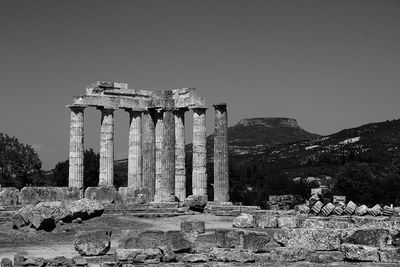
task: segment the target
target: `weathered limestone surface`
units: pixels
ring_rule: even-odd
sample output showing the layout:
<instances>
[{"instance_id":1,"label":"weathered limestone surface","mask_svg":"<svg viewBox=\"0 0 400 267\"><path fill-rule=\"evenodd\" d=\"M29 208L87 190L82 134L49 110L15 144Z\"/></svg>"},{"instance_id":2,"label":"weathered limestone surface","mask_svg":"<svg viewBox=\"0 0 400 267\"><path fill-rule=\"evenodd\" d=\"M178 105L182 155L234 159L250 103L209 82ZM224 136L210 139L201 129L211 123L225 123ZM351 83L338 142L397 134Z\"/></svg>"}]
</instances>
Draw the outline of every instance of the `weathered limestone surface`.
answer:
<instances>
[{"instance_id":1,"label":"weathered limestone surface","mask_svg":"<svg viewBox=\"0 0 400 267\"><path fill-rule=\"evenodd\" d=\"M127 204L144 204L149 202L150 200L150 191L147 187L137 188L119 187L118 192L121 195L122 203Z\"/></svg>"},{"instance_id":2,"label":"weathered limestone surface","mask_svg":"<svg viewBox=\"0 0 400 267\"><path fill-rule=\"evenodd\" d=\"M101 125L100 148L100 159L99 182L99 186L112 186L114 177L114 128L114 109L110 108L105 108L100 108L101 112Z\"/></svg>"},{"instance_id":3,"label":"weathered limestone surface","mask_svg":"<svg viewBox=\"0 0 400 267\"><path fill-rule=\"evenodd\" d=\"M234 218L233 223L233 227L242 228L251 228L255 226L255 223L254 216L250 214L243 213L238 216Z\"/></svg>"},{"instance_id":4,"label":"weathered limestone surface","mask_svg":"<svg viewBox=\"0 0 400 267\"><path fill-rule=\"evenodd\" d=\"M155 155L156 159L155 166L155 191L154 200L157 202L161 202L161 197L160 192L162 185L162 162L163 134L163 111L161 110L156 110L155 113Z\"/></svg>"},{"instance_id":5,"label":"weathered limestone surface","mask_svg":"<svg viewBox=\"0 0 400 267\"><path fill-rule=\"evenodd\" d=\"M85 191L85 198L92 200L95 200L100 203L116 203L118 199L118 194L119 194L113 186L104 186L100 187L88 187Z\"/></svg>"},{"instance_id":6,"label":"weathered limestone surface","mask_svg":"<svg viewBox=\"0 0 400 267\"><path fill-rule=\"evenodd\" d=\"M186 179L185 156L185 113L186 109L179 109L174 111L175 119L175 196L182 202L186 197Z\"/></svg>"},{"instance_id":7,"label":"weathered limestone surface","mask_svg":"<svg viewBox=\"0 0 400 267\"><path fill-rule=\"evenodd\" d=\"M112 232L103 230L95 230L93 231L83 231L79 232L75 235L73 243L75 248L81 255L92 256L102 255L106 254L109 250L111 245L111 236Z\"/></svg>"},{"instance_id":8,"label":"weathered limestone surface","mask_svg":"<svg viewBox=\"0 0 400 267\"><path fill-rule=\"evenodd\" d=\"M142 160L143 164L142 169L142 173L143 187L149 188L150 194L150 201L154 200L155 189L156 165L155 134L155 126L154 115L153 111L148 111L148 110L142 113L143 128L142 129L142 152L143 158Z\"/></svg>"},{"instance_id":9,"label":"weathered limestone surface","mask_svg":"<svg viewBox=\"0 0 400 267\"><path fill-rule=\"evenodd\" d=\"M135 111L130 109L126 111L130 112L129 113L129 137L128 160L128 188L138 188L143 187L142 174L142 142L141 119L141 111Z\"/></svg>"},{"instance_id":10,"label":"weathered limestone surface","mask_svg":"<svg viewBox=\"0 0 400 267\"><path fill-rule=\"evenodd\" d=\"M35 204L39 202L55 201L59 201L78 200L81 196L81 188L57 187L25 187L20 190L19 195L19 203L24 205L29 204Z\"/></svg>"},{"instance_id":11,"label":"weathered limestone surface","mask_svg":"<svg viewBox=\"0 0 400 267\"><path fill-rule=\"evenodd\" d=\"M226 104L218 104L214 105L215 110L215 123L214 146L214 201L219 202L225 202L229 201L229 178L228 155L228 138L227 134L228 124L228 118L227 113Z\"/></svg>"},{"instance_id":12,"label":"weathered limestone surface","mask_svg":"<svg viewBox=\"0 0 400 267\"><path fill-rule=\"evenodd\" d=\"M206 108L198 107L193 109L193 155L192 182L192 189L193 195L207 195L207 185L206 162Z\"/></svg>"},{"instance_id":13,"label":"weathered limestone surface","mask_svg":"<svg viewBox=\"0 0 400 267\"><path fill-rule=\"evenodd\" d=\"M83 165L84 149L84 110L85 106L68 106L71 110L70 127L70 134L69 157L69 187L79 188L79 189L83 190L83 179L84 169Z\"/></svg>"},{"instance_id":14,"label":"weathered limestone surface","mask_svg":"<svg viewBox=\"0 0 400 267\"><path fill-rule=\"evenodd\" d=\"M19 195L19 191L17 188L13 187L0 187L0 206L8 206L17 205L18 203Z\"/></svg>"}]
</instances>

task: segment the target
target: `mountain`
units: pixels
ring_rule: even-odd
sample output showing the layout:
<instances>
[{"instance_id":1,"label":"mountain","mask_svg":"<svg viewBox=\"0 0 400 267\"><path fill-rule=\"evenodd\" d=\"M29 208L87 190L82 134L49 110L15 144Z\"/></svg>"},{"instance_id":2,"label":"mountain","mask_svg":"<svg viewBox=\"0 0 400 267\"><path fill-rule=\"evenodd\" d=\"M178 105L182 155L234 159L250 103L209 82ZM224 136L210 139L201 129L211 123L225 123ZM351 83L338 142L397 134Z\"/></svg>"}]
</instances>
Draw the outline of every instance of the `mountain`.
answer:
<instances>
[{"instance_id":1,"label":"mountain","mask_svg":"<svg viewBox=\"0 0 400 267\"><path fill-rule=\"evenodd\" d=\"M392 120L383 122L371 123L357 127L343 130L337 133L308 140L276 145L264 148L256 153L234 156L234 160L230 161L231 175L234 190L239 196L263 205L263 196L270 194L298 192L299 188L304 188L302 194L309 194L308 187L317 186L322 180L328 181L333 193L345 195L353 200L363 204L371 204L375 203L389 204L393 203L400 204L400 197L397 193L400 189L400 120ZM312 181L318 183L313 185L307 185L307 181ZM250 192L247 188L251 188Z\"/></svg>"}]
</instances>

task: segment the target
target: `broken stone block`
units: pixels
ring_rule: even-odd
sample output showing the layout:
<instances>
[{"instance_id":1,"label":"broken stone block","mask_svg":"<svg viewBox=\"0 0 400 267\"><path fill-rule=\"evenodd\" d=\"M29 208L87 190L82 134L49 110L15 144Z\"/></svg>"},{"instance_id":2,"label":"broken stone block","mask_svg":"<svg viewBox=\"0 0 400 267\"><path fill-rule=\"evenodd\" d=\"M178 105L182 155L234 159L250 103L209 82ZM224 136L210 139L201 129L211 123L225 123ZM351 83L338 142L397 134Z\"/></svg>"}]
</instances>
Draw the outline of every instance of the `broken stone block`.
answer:
<instances>
[{"instance_id":1,"label":"broken stone block","mask_svg":"<svg viewBox=\"0 0 400 267\"><path fill-rule=\"evenodd\" d=\"M400 263L400 250L399 248L391 247L384 247L386 248L381 248L379 252L379 257L381 262L390 263Z\"/></svg>"},{"instance_id":2,"label":"broken stone block","mask_svg":"<svg viewBox=\"0 0 400 267\"><path fill-rule=\"evenodd\" d=\"M318 214L320 212L324 205L321 201L317 201L312 207L311 210L314 214Z\"/></svg>"},{"instance_id":3,"label":"broken stone block","mask_svg":"<svg viewBox=\"0 0 400 267\"><path fill-rule=\"evenodd\" d=\"M70 214L71 218L71 220L77 218L86 219L94 217L99 216L104 212L104 206L100 203L96 201L87 199L88 198L84 198L79 200L69 202L65 202L63 203L66 208Z\"/></svg>"},{"instance_id":4,"label":"broken stone block","mask_svg":"<svg viewBox=\"0 0 400 267\"><path fill-rule=\"evenodd\" d=\"M116 259L119 263L120 264L132 264L136 263L155 264L160 263L162 258L162 254L160 249L150 249L152 248L144 249L133 248L129 249L123 249L119 248L115 250L115 255Z\"/></svg>"},{"instance_id":5,"label":"broken stone block","mask_svg":"<svg viewBox=\"0 0 400 267\"><path fill-rule=\"evenodd\" d=\"M184 234L180 231L145 231L123 230L119 242L119 248L145 249L150 248L157 248L163 246L170 248L174 252L182 252L189 251L193 248L194 244L185 238Z\"/></svg>"},{"instance_id":6,"label":"broken stone block","mask_svg":"<svg viewBox=\"0 0 400 267\"><path fill-rule=\"evenodd\" d=\"M37 205L32 208L32 209L27 215L29 221L35 229L40 230L42 229L46 231L50 231L54 229L56 225L54 219L53 215L51 212L51 210L46 207L42 205Z\"/></svg>"},{"instance_id":7,"label":"broken stone block","mask_svg":"<svg viewBox=\"0 0 400 267\"><path fill-rule=\"evenodd\" d=\"M207 205L208 201L208 196L206 195L189 195L185 200L183 206L187 207L191 210L199 212L204 212L205 206Z\"/></svg>"},{"instance_id":8,"label":"broken stone block","mask_svg":"<svg viewBox=\"0 0 400 267\"><path fill-rule=\"evenodd\" d=\"M315 204L317 202L321 199L320 198L317 194L312 194L309 200L309 207L312 208Z\"/></svg>"},{"instance_id":9,"label":"broken stone block","mask_svg":"<svg viewBox=\"0 0 400 267\"><path fill-rule=\"evenodd\" d=\"M13 267L13 263L11 259L9 258L2 258L0 266L3 267Z\"/></svg>"},{"instance_id":10,"label":"broken stone block","mask_svg":"<svg viewBox=\"0 0 400 267\"><path fill-rule=\"evenodd\" d=\"M389 238L391 237L388 229L359 229L354 231L354 233L347 237L344 241L344 243L346 243L364 245L382 248L387 246Z\"/></svg>"},{"instance_id":11,"label":"broken stone block","mask_svg":"<svg viewBox=\"0 0 400 267\"><path fill-rule=\"evenodd\" d=\"M105 204L115 203L117 197L117 193L118 193L114 187L115 186L106 186L102 187L89 187L86 189L84 194L85 198L89 199L90 200L94 200L100 203Z\"/></svg>"},{"instance_id":12,"label":"broken stone block","mask_svg":"<svg viewBox=\"0 0 400 267\"><path fill-rule=\"evenodd\" d=\"M273 249L270 256L272 261L283 262L291 262L304 261L306 256L308 252L306 249L302 248L295 248L280 247Z\"/></svg>"},{"instance_id":13,"label":"broken stone block","mask_svg":"<svg viewBox=\"0 0 400 267\"><path fill-rule=\"evenodd\" d=\"M205 225L204 221L192 220L188 220L181 222L181 231L185 233L188 232L192 232L194 231L200 234L205 233Z\"/></svg>"},{"instance_id":14,"label":"broken stone block","mask_svg":"<svg viewBox=\"0 0 400 267\"><path fill-rule=\"evenodd\" d=\"M34 257L30 255L25 251L18 251L14 256L14 266L45 266L46 264L46 260L43 258Z\"/></svg>"},{"instance_id":15,"label":"broken stone block","mask_svg":"<svg viewBox=\"0 0 400 267\"><path fill-rule=\"evenodd\" d=\"M242 228L251 228L255 226L254 218L253 215L244 213L241 213L240 215L234 218L233 223L233 227Z\"/></svg>"},{"instance_id":16,"label":"broken stone block","mask_svg":"<svg viewBox=\"0 0 400 267\"><path fill-rule=\"evenodd\" d=\"M303 221L303 218L299 216L295 216L291 215L293 216L282 216L277 218L278 224L278 228L296 228L300 227Z\"/></svg>"},{"instance_id":17,"label":"broken stone block","mask_svg":"<svg viewBox=\"0 0 400 267\"><path fill-rule=\"evenodd\" d=\"M19 201L19 191L17 188L13 187L0 187L0 206L11 206L18 205Z\"/></svg>"},{"instance_id":18,"label":"broken stone block","mask_svg":"<svg viewBox=\"0 0 400 267\"><path fill-rule=\"evenodd\" d=\"M305 204L300 204L302 205L296 205L294 208L294 210L300 213L304 214L308 214L310 211L310 210L309 206Z\"/></svg>"},{"instance_id":19,"label":"broken stone block","mask_svg":"<svg viewBox=\"0 0 400 267\"><path fill-rule=\"evenodd\" d=\"M276 242L274 241L268 233L262 232L248 231L244 231L241 233L240 244L240 248L249 252L257 253L262 252L266 252L271 251L273 248L281 246Z\"/></svg>"},{"instance_id":20,"label":"broken stone block","mask_svg":"<svg viewBox=\"0 0 400 267\"><path fill-rule=\"evenodd\" d=\"M88 266L88 262L87 261L84 257L80 256L76 256L72 258L72 260L75 266Z\"/></svg>"},{"instance_id":21,"label":"broken stone block","mask_svg":"<svg viewBox=\"0 0 400 267\"><path fill-rule=\"evenodd\" d=\"M111 243L111 237L112 231L100 230L94 230L92 231L81 231L76 234L73 241L74 247L81 255L91 256L104 255L109 251Z\"/></svg>"},{"instance_id":22,"label":"broken stone block","mask_svg":"<svg viewBox=\"0 0 400 267\"><path fill-rule=\"evenodd\" d=\"M324 264L329 263L338 262L342 262L344 258L344 256L342 252L338 251L316 251L308 254L306 256L305 260L309 262L316 263Z\"/></svg>"},{"instance_id":23,"label":"broken stone block","mask_svg":"<svg viewBox=\"0 0 400 267\"><path fill-rule=\"evenodd\" d=\"M345 259L353 261L368 262L378 262L379 260L378 248L362 245L350 244L344 243L340 246L340 250L343 254Z\"/></svg>"},{"instance_id":24,"label":"broken stone block","mask_svg":"<svg viewBox=\"0 0 400 267\"><path fill-rule=\"evenodd\" d=\"M321 212L323 216L329 216L333 211L335 207L332 203L329 203L327 204L322 208L320 212Z\"/></svg>"},{"instance_id":25,"label":"broken stone block","mask_svg":"<svg viewBox=\"0 0 400 267\"><path fill-rule=\"evenodd\" d=\"M382 211L383 216L392 216L394 213L394 211L392 207L388 206L384 206L383 209L383 213Z\"/></svg>"},{"instance_id":26,"label":"broken stone block","mask_svg":"<svg viewBox=\"0 0 400 267\"><path fill-rule=\"evenodd\" d=\"M46 267L54 267L58 266L73 267L74 265L72 259L69 259L63 256L58 256L60 257L51 258L46 260Z\"/></svg>"},{"instance_id":27,"label":"broken stone block","mask_svg":"<svg viewBox=\"0 0 400 267\"><path fill-rule=\"evenodd\" d=\"M357 207L355 211L355 215L359 216L363 216L367 214L368 212L368 207L366 205L362 205L358 207Z\"/></svg>"},{"instance_id":28,"label":"broken stone block","mask_svg":"<svg viewBox=\"0 0 400 267\"><path fill-rule=\"evenodd\" d=\"M353 214L355 212L356 208L356 204L354 202L350 201L346 206L345 211L344 209L344 214L349 215Z\"/></svg>"},{"instance_id":29,"label":"broken stone block","mask_svg":"<svg viewBox=\"0 0 400 267\"><path fill-rule=\"evenodd\" d=\"M278 226L278 221L276 216L270 215L257 215L255 218L255 226L259 228L277 228Z\"/></svg>"},{"instance_id":30,"label":"broken stone block","mask_svg":"<svg viewBox=\"0 0 400 267\"><path fill-rule=\"evenodd\" d=\"M240 241L240 232L236 230L232 229L216 229L215 232L215 238L217 247L224 248L239 248L241 244Z\"/></svg>"},{"instance_id":31,"label":"broken stone block","mask_svg":"<svg viewBox=\"0 0 400 267\"><path fill-rule=\"evenodd\" d=\"M341 201L341 203L345 203L346 201L346 197L344 196L334 195L333 197L333 201L332 201L334 205L336 205L340 203Z\"/></svg>"},{"instance_id":32,"label":"broken stone block","mask_svg":"<svg viewBox=\"0 0 400 267\"><path fill-rule=\"evenodd\" d=\"M162 261L165 262L172 262L176 261L176 255L172 250L172 249L166 246L159 246L158 249L160 249L162 253Z\"/></svg>"},{"instance_id":33,"label":"broken stone block","mask_svg":"<svg viewBox=\"0 0 400 267\"><path fill-rule=\"evenodd\" d=\"M337 215L339 216L343 214L345 206L338 204L338 206L337 204L332 212L332 214Z\"/></svg>"},{"instance_id":34,"label":"broken stone block","mask_svg":"<svg viewBox=\"0 0 400 267\"><path fill-rule=\"evenodd\" d=\"M369 214L373 216L378 216L382 215L382 207L378 204L377 204L368 210L368 214Z\"/></svg>"},{"instance_id":35,"label":"broken stone block","mask_svg":"<svg viewBox=\"0 0 400 267\"><path fill-rule=\"evenodd\" d=\"M22 216L18 213L16 213L12 215L10 219L11 219L11 220L14 224L15 228L19 229L20 228L26 225L26 223Z\"/></svg>"},{"instance_id":36,"label":"broken stone block","mask_svg":"<svg viewBox=\"0 0 400 267\"><path fill-rule=\"evenodd\" d=\"M236 250L227 249L221 248L213 248L211 252L209 253L210 257L210 260L218 262L232 262L247 263L254 262L255 260L254 255L257 255L252 253Z\"/></svg>"},{"instance_id":37,"label":"broken stone block","mask_svg":"<svg viewBox=\"0 0 400 267\"><path fill-rule=\"evenodd\" d=\"M70 213L66 206L61 202L40 202L33 208L36 209L46 210L47 213L51 214L51 215L56 223L61 220L66 220L69 216L70 218Z\"/></svg>"},{"instance_id":38,"label":"broken stone block","mask_svg":"<svg viewBox=\"0 0 400 267\"><path fill-rule=\"evenodd\" d=\"M309 228L286 228L276 232L273 235L273 239L278 243L288 248L302 248L306 250L314 251L323 250L337 250L340 246L341 240L340 238L341 234L341 230L335 230L327 228L321 228L317 229Z\"/></svg>"},{"instance_id":39,"label":"broken stone block","mask_svg":"<svg viewBox=\"0 0 400 267\"><path fill-rule=\"evenodd\" d=\"M149 202L150 198L150 189L145 187L137 188L119 187L118 192L121 196L122 203L127 204L144 204Z\"/></svg>"},{"instance_id":40,"label":"broken stone block","mask_svg":"<svg viewBox=\"0 0 400 267\"><path fill-rule=\"evenodd\" d=\"M188 254L182 257L182 259L183 262L195 263L208 262L209 260L209 258L207 254Z\"/></svg>"}]
</instances>

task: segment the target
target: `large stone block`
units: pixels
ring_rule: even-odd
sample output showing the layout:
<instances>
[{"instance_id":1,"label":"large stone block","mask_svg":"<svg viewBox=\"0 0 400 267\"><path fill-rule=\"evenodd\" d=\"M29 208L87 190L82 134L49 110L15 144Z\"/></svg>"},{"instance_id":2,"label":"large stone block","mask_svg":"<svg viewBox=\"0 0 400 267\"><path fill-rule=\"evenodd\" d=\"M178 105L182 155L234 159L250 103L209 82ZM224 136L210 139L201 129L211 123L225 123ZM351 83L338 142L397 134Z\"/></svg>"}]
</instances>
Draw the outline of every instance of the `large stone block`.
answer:
<instances>
[{"instance_id":1,"label":"large stone block","mask_svg":"<svg viewBox=\"0 0 400 267\"><path fill-rule=\"evenodd\" d=\"M340 247L340 251L344 254L345 259L353 261L359 261L364 262L362 261L378 262L379 260L378 248L374 247L366 246L362 245L350 244L343 243Z\"/></svg>"},{"instance_id":2,"label":"large stone block","mask_svg":"<svg viewBox=\"0 0 400 267\"><path fill-rule=\"evenodd\" d=\"M304 261L308 252L308 250L303 248L295 248L279 247L274 249L273 249L270 256L272 261L283 262L291 262Z\"/></svg>"},{"instance_id":3,"label":"large stone block","mask_svg":"<svg viewBox=\"0 0 400 267\"><path fill-rule=\"evenodd\" d=\"M123 230L119 242L119 248L125 248L144 249L153 248L166 247L170 248L173 252L178 252L189 251L193 248L194 244L185 238L184 234L180 231L145 231Z\"/></svg>"},{"instance_id":4,"label":"large stone block","mask_svg":"<svg viewBox=\"0 0 400 267\"><path fill-rule=\"evenodd\" d=\"M338 251L316 251L307 254L305 260L314 263L324 264L338 262L342 262L344 258L344 256L342 252Z\"/></svg>"},{"instance_id":5,"label":"large stone block","mask_svg":"<svg viewBox=\"0 0 400 267\"><path fill-rule=\"evenodd\" d=\"M80 197L80 192L79 188L57 187L25 187L20 190L19 196L19 202L24 205L31 204L35 205L39 202L48 202L61 201L66 200L64 201L78 200Z\"/></svg>"},{"instance_id":6,"label":"large stone block","mask_svg":"<svg viewBox=\"0 0 400 267\"><path fill-rule=\"evenodd\" d=\"M68 202L64 202L65 207L67 208L70 214L72 219L78 218L85 219L94 217L99 216L104 212L104 206L100 203L96 201L87 199L88 198L84 198L79 200Z\"/></svg>"},{"instance_id":7,"label":"large stone block","mask_svg":"<svg viewBox=\"0 0 400 267\"><path fill-rule=\"evenodd\" d=\"M41 202L37 204L34 208L35 209L39 209L46 212L47 213L51 214L51 215L56 223L61 220L68 220L68 217L70 217L70 213L68 209L64 204L63 202L59 202L55 201L56 202Z\"/></svg>"},{"instance_id":8,"label":"large stone block","mask_svg":"<svg viewBox=\"0 0 400 267\"><path fill-rule=\"evenodd\" d=\"M240 239L241 233L240 235L241 232L234 229L216 229L215 232L215 239L217 247L224 248L239 248L241 245Z\"/></svg>"},{"instance_id":9,"label":"large stone block","mask_svg":"<svg viewBox=\"0 0 400 267\"><path fill-rule=\"evenodd\" d=\"M122 203L127 204L142 204L149 203L150 199L151 199L150 192L149 188L141 187L143 188L136 188L120 187L117 192L121 195Z\"/></svg>"},{"instance_id":10,"label":"large stone block","mask_svg":"<svg viewBox=\"0 0 400 267\"><path fill-rule=\"evenodd\" d=\"M254 217L253 215L244 213L241 213L240 215L234 218L233 223L233 227L242 228L251 228L255 226Z\"/></svg>"},{"instance_id":11,"label":"large stone block","mask_svg":"<svg viewBox=\"0 0 400 267\"><path fill-rule=\"evenodd\" d=\"M304 219L302 216L292 215L288 216L281 216L277 218L279 228L297 228L301 226Z\"/></svg>"},{"instance_id":12,"label":"large stone block","mask_svg":"<svg viewBox=\"0 0 400 267\"><path fill-rule=\"evenodd\" d=\"M21 215L18 212L16 213L15 214L10 217L12 218L10 218L13 223L15 227L16 228L18 229L26 225L27 224Z\"/></svg>"},{"instance_id":13,"label":"large stone block","mask_svg":"<svg viewBox=\"0 0 400 267\"><path fill-rule=\"evenodd\" d=\"M276 216L272 215L258 215L256 216L255 217L255 226L259 228L277 228L278 226L278 220Z\"/></svg>"},{"instance_id":14,"label":"large stone block","mask_svg":"<svg viewBox=\"0 0 400 267\"><path fill-rule=\"evenodd\" d=\"M358 229L344 240L344 243L356 244L382 248L387 246L389 241L391 237L390 233L388 229Z\"/></svg>"},{"instance_id":15,"label":"large stone block","mask_svg":"<svg viewBox=\"0 0 400 267\"><path fill-rule=\"evenodd\" d=\"M200 212L204 212L204 209L208 202L208 196L206 195L189 195L185 200L183 205L191 210Z\"/></svg>"},{"instance_id":16,"label":"large stone block","mask_svg":"<svg viewBox=\"0 0 400 267\"><path fill-rule=\"evenodd\" d=\"M247 263L254 262L255 258L253 253L246 252L238 250L234 250L221 248L213 248L211 252L209 253L211 261L212 260L218 262L232 262Z\"/></svg>"},{"instance_id":17,"label":"large stone block","mask_svg":"<svg viewBox=\"0 0 400 267\"><path fill-rule=\"evenodd\" d=\"M269 251L275 247L279 246L271 237L268 233L256 231L241 230L231 229L215 229L215 239L217 247L224 248L234 248L244 250L251 252L264 252Z\"/></svg>"},{"instance_id":18,"label":"large stone block","mask_svg":"<svg viewBox=\"0 0 400 267\"><path fill-rule=\"evenodd\" d=\"M113 186L105 186L101 187L88 187L85 191L85 195L84 193L85 198L89 199L90 200L95 200L100 203L104 204L115 203L118 198L118 194L119 194Z\"/></svg>"},{"instance_id":19,"label":"large stone block","mask_svg":"<svg viewBox=\"0 0 400 267\"><path fill-rule=\"evenodd\" d=\"M313 229L305 228L285 228L280 231L275 232L273 236L274 240L280 244L288 248L303 248L310 251L317 250L337 250L340 246L341 240L340 238L341 234L341 230L334 230L326 228Z\"/></svg>"},{"instance_id":20,"label":"large stone block","mask_svg":"<svg viewBox=\"0 0 400 267\"><path fill-rule=\"evenodd\" d=\"M50 231L54 229L56 226L53 215L51 212L51 210L44 205L36 205L26 214L27 216L28 221L32 224L32 226L38 230L42 229L46 231Z\"/></svg>"},{"instance_id":21,"label":"large stone block","mask_svg":"<svg viewBox=\"0 0 400 267\"><path fill-rule=\"evenodd\" d=\"M400 263L400 248L390 247L384 247L386 248L382 248L378 253L379 253L379 257L381 262L390 263Z\"/></svg>"},{"instance_id":22,"label":"large stone block","mask_svg":"<svg viewBox=\"0 0 400 267\"><path fill-rule=\"evenodd\" d=\"M111 243L111 237L112 231L98 230L92 231L82 231L77 233L74 238L73 242L75 250L79 252L82 255L90 256L103 255L109 251Z\"/></svg>"},{"instance_id":23,"label":"large stone block","mask_svg":"<svg viewBox=\"0 0 400 267\"><path fill-rule=\"evenodd\" d=\"M183 233L196 232L199 234L205 233L205 223L204 221L192 220L186 220L182 222L181 223L180 228Z\"/></svg>"},{"instance_id":24,"label":"large stone block","mask_svg":"<svg viewBox=\"0 0 400 267\"><path fill-rule=\"evenodd\" d=\"M0 206L10 206L17 205L19 202L19 190L13 187L0 187Z\"/></svg>"},{"instance_id":25,"label":"large stone block","mask_svg":"<svg viewBox=\"0 0 400 267\"><path fill-rule=\"evenodd\" d=\"M137 249L139 248L133 249L134 248L128 249L123 249L120 248L116 249L115 254L116 260L120 263L118 264L123 264L122 266L126 264L135 264L139 263L150 264L155 264L160 263L161 260L163 255L160 249L154 249L150 248L146 249Z\"/></svg>"}]
</instances>

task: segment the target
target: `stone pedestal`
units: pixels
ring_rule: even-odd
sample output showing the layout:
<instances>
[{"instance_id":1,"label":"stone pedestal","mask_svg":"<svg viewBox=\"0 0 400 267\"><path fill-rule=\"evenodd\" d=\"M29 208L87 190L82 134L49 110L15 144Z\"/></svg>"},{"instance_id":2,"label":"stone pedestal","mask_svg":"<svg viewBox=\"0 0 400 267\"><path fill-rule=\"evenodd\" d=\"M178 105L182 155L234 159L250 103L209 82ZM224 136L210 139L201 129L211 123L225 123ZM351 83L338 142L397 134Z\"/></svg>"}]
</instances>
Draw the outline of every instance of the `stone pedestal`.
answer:
<instances>
[{"instance_id":1,"label":"stone pedestal","mask_svg":"<svg viewBox=\"0 0 400 267\"><path fill-rule=\"evenodd\" d=\"M192 189L193 195L207 195L207 185L206 162L206 108L202 107L193 108L193 159L192 182Z\"/></svg>"},{"instance_id":2,"label":"stone pedestal","mask_svg":"<svg viewBox=\"0 0 400 267\"><path fill-rule=\"evenodd\" d=\"M71 110L70 129L70 135L69 158L69 177L68 186L74 188L79 188L82 192L83 196L84 178L84 167L83 163L84 155L84 110L85 106L68 106Z\"/></svg>"},{"instance_id":3,"label":"stone pedestal","mask_svg":"<svg viewBox=\"0 0 400 267\"><path fill-rule=\"evenodd\" d=\"M142 174L142 143L141 120L141 112L128 109L129 115L129 138L128 161L128 188L138 188L143 187Z\"/></svg>"},{"instance_id":4,"label":"stone pedestal","mask_svg":"<svg viewBox=\"0 0 400 267\"><path fill-rule=\"evenodd\" d=\"M228 124L228 119L226 105L225 103L213 105L215 109L215 122L214 145L214 201L219 202L225 202L229 201L229 178L228 155L228 138L227 134Z\"/></svg>"},{"instance_id":5,"label":"stone pedestal","mask_svg":"<svg viewBox=\"0 0 400 267\"><path fill-rule=\"evenodd\" d=\"M188 109L179 109L174 112L175 118L175 195L180 201L184 201L186 197L186 180L185 157L185 113Z\"/></svg>"},{"instance_id":6,"label":"stone pedestal","mask_svg":"<svg viewBox=\"0 0 400 267\"><path fill-rule=\"evenodd\" d=\"M162 158L163 136L163 110L156 110L155 113L155 154L156 158L155 165L155 195L154 199L156 202L160 202L161 195L160 194L162 186Z\"/></svg>"},{"instance_id":7,"label":"stone pedestal","mask_svg":"<svg viewBox=\"0 0 400 267\"><path fill-rule=\"evenodd\" d=\"M113 167L114 159L114 109L112 108L100 107L101 113L101 125L100 148L100 159L99 182L99 186L112 186L114 177L114 165Z\"/></svg>"},{"instance_id":8,"label":"stone pedestal","mask_svg":"<svg viewBox=\"0 0 400 267\"><path fill-rule=\"evenodd\" d=\"M154 111L144 111L142 114L143 127L142 130L142 146L143 164L142 173L143 187L149 188L150 194L150 201L154 201L155 187L155 168L156 168L155 164L156 160L155 145L155 130Z\"/></svg>"}]
</instances>

